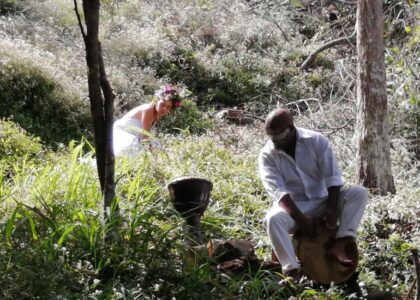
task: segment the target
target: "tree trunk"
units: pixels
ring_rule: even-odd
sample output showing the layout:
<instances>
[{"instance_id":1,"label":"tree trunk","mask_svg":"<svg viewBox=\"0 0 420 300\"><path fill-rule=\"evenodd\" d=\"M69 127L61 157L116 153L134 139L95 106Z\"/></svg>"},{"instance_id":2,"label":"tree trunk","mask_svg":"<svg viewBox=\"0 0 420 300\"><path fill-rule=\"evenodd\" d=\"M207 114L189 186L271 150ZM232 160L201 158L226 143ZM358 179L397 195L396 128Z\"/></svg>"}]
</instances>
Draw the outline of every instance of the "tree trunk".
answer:
<instances>
[{"instance_id":1,"label":"tree trunk","mask_svg":"<svg viewBox=\"0 0 420 300\"><path fill-rule=\"evenodd\" d=\"M358 60L357 95L357 122L356 126L357 144L357 175L359 183L379 194L396 193L391 170L390 155L390 145L388 132L387 111L386 79L384 58L383 21L382 0L357 0L357 44Z\"/></svg>"},{"instance_id":2,"label":"tree trunk","mask_svg":"<svg viewBox=\"0 0 420 300\"><path fill-rule=\"evenodd\" d=\"M74 0L75 8L79 23L86 47L86 58L88 73L88 85L95 144L97 167L101 190L103 196L105 216L109 216L110 207L115 196L114 163L113 145L112 141L113 129L113 103L115 97L106 75L103 59L101 47L98 36L99 30L99 16L100 0L83 0L83 9L85 17L86 29L86 35L77 8L77 0Z\"/></svg>"},{"instance_id":3,"label":"tree trunk","mask_svg":"<svg viewBox=\"0 0 420 300\"><path fill-rule=\"evenodd\" d=\"M109 206L110 207L111 203L115 196L115 181L114 177L115 173L115 163L113 147L113 125L114 103L115 96L112 89L110 84L107 78L104 64L101 45L99 45L99 59L100 81L105 100L104 111L105 133L105 167L103 195L104 197L104 204L105 212ZM118 211L118 206L116 206L115 210Z\"/></svg>"}]
</instances>

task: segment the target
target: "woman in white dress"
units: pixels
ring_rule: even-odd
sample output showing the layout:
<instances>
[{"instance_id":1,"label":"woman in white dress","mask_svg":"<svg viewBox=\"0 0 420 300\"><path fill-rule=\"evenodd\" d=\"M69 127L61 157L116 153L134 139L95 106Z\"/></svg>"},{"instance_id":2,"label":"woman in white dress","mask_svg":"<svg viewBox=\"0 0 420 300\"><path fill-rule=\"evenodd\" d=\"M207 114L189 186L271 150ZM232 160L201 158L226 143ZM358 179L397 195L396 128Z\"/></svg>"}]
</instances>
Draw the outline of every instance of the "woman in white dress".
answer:
<instances>
[{"instance_id":1,"label":"woman in white dress","mask_svg":"<svg viewBox=\"0 0 420 300\"><path fill-rule=\"evenodd\" d=\"M120 119L113 123L113 143L114 153L116 156L124 154L130 156L135 155L140 149L140 141L148 137L150 131L155 123L159 122L160 118L169 113L172 109L181 105L181 99L179 95L179 92L176 86L170 84L162 87L155 92L155 100L149 103L143 104L132 109Z\"/></svg>"}]
</instances>

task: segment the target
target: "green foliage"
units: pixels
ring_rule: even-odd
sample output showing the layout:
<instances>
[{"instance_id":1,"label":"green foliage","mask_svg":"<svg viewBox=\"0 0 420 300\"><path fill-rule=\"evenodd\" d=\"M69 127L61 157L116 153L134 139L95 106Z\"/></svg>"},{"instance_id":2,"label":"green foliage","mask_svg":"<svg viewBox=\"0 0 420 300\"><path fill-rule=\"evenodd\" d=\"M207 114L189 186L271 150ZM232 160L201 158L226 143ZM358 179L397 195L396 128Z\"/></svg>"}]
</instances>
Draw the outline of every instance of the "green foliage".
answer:
<instances>
[{"instance_id":1,"label":"green foliage","mask_svg":"<svg viewBox=\"0 0 420 300\"><path fill-rule=\"evenodd\" d=\"M411 28L410 31L411 36L408 42L408 46L411 48L413 48L420 43L420 25L414 25L414 29L410 27Z\"/></svg>"},{"instance_id":2,"label":"green foliage","mask_svg":"<svg viewBox=\"0 0 420 300\"><path fill-rule=\"evenodd\" d=\"M306 80L315 88L321 85L323 81L321 77L317 74L307 74L306 76Z\"/></svg>"},{"instance_id":3,"label":"green foliage","mask_svg":"<svg viewBox=\"0 0 420 300\"><path fill-rule=\"evenodd\" d=\"M324 68L327 69L333 70L334 68L334 63L324 55L320 54L318 54L315 59L314 64L315 65L319 67L319 66Z\"/></svg>"},{"instance_id":4,"label":"green foliage","mask_svg":"<svg viewBox=\"0 0 420 300\"><path fill-rule=\"evenodd\" d=\"M218 103L228 105L235 105L242 104L257 96L268 92L268 87L254 79L266 71L261 69L238 65L235 62L227 60L223 62L223 70L220 72L214 72L203 64L196 58L196 54L191 50L180 48L175 49L169 58L163 57L159 53L151 54L139 49L135 54L141 66L154 68L158 77L168 77L173 82L182 82L197 98L198 105L207 104L214 104Z\"/></svg>"},{"instance_id":5,"label":"green foliage","mask_svg":"<svg viewBox=\"0 0 420 300\"><path fill-rule=\"evenodd\" d=\"M0 0L0 15L6 15L13 14L22 10L23 8L19 2L21 2L17 0Z\"/></svg>"},{"instance_id":6,"label":"green foliage","mask_svg":"<svg viewBox=\"0 0 420 300\"><path fill-rule=\"evenodd\" d=\"M44 158L44 151L39 138L30 135L18 125L13 122L0 119L0 173L7 174L13 173L13 169L16 164L35 163L40 163Z\"/></svg>"},{"instance_id":7,"label":"green foliage","mask_svg":"<svg viewBox=\"0 0 420 300\"><path fill-rule=\"evenodd\" d=\"M155 151L153 155L146 152L135 158L127 160L123 158L118 160L117 169L118 184L117 193L120 209L120 217L115 217L106 225L101 220L101 201L94 169L88 164L79 163L83 145L70 149L71 153L64 154L51 163L46 162L38 168L34 166L19 174L13 182L4 183L14 189L14 194L5 199L7 206L0 209L6 221L0 224L0 252L4 254L0 258L0 268L5 271L0 279L0 284L5 287L0 292L1 299L13 299L25 296L29 298L39 297L50 298L57 295L67 297L86 298L95 296L116 297L122 293L129 297L171 297L189 299L195 295L207 295L222 298L237 293L240 285L235 285L226 290L215 282L208 261L196 269L189 265L184 254L182 220L165 198L165 185L178 174L200 175L214 180L215 188L220 189L222 181L232 177L235 158L225 148L215 149L212 141L204 139L186 138L184 145L170 140L165 146L165 151ZM224 235L230 231L239 233L241 224L234 224L233 219L223 230L218 223L213 223L214 231ZM191 153L198 152L210 158L210 164L204 160L191 161ZM256 167L253 163L244 163L235 168L237 173L246 174L243 170ZM235 186L244 192L247 185L237 185L231 181L230 188ZM218 169L224 173L220 178L211 173ZM214 192L214 201L221 201L220 194ZM216 204L211 210L216 214L221 204ZM245 204L243 196L228 201L240 201ZM185 152L181 158L172 159L181 152ZM246 211L238 209L237 214L243 216ZM257 292L246 289L245 294ZM247 224L247 218L243 218L243 224Z\"/></svg>"},{"instance_id":8,"label":"green foliage","mask_svg":"<svg viewBox=\"0 0 420 300\"><path fill-rule=\"evenodd\" d=\"M161 298L192 299L202 297L213 299L250 299L273 298L286 299L294 295L306 299L347 299L340 287L318 290L308 284L280 290L276 284L281 277L270 271L260 271L255 274L223 275L215 271L210 261L204 259L200 264L193 266L187 259L183 242L185 235L182 219L169 202L166 186L175 178L188 175L206 178L213 182L211 202L202 219L202 228L208 238L248 238L253 241L260 259L267 258L271 250L266 239L266 234L261 222L269 203L256 172L256 156L248 147L257 143L255 135L243 135L251 138L247 145L241 137L242 133L237 129L231 134L227 131L199 136L184 135L175 137L167 136L161 140L162 146L130 158L118 157L116 163L117 199L120 208L118 216L114 216L108 224L101 222L102 202L95 169L89 164L79 162L84 146L71 144L68 153L60 153L54 160L28 166L17 173L12 180L3 182L0 190L3 200L0 210L3 220L0 224L0 269L4 271L0 279L0 298L7 299L44 297L89 298ZM400 295L404 294L413 278L413 273L407 252L409 247L418 245L419 231L414 208L418 198L418 188L414 188L418 175L414 169L405 175L412 178L413 186L401 191L398 197L378 197L369 203L360 237L361 277L367 290L377 287L390 289ZM393 214L386 214L388 207ZM403 212L397 209L403 205Z\"/></svg>"},{"instance_id":9,"label":"green foliage","mask_svg":"<svg viewBox=\"0 0 420 300\"><path fill-rule=\"evenodd\" d=\"M90 125L87 106L73 95L65 90L44 72L27 61L12 60L6 63L0 64L0 97L2 100L0 104L0 117L11 118L23 128L32 134L39 136L46 143L53 144L60 142L66 143L72 139L79 139L86 132Z\"/></svg>"},{"instance_id":10,"label":"green foliage","mask_svg":"<svg viewBox=\"0 0 420 300\"><path fill-rule=\"evenodd\" d=\"M410 236L406 231L414 229L412 224L399 220L390 220L385 211L382 212L384 219L377 223L373 224L365 224L360 239L362 241L360 247L365 250L361 254L360 267L365 271L360 280L365 283L367 290L379 288L383 290L393 290L398 294L404 294L404 291L414 279L414 275L412 271L411 256L410 249L414 246L409 243ZM404 285L398 285L398 282L404 282Z\"/></svg>"},{"instance_id":11,"label":"green foliage","mask_svg":"<svg viewBox=\"0 0 420 300\"><path fill-rule=\"evenodd\" d=\"M415 68L418 57L418 53L417 49L420 35L420 26L417 25L409 34L409 39L405 44L401 45L401 40L397 41L388 39L389 43L394 45L387 49L385 59L387 70L389 96L390 110L389 108L390 123L393 124L392 130L395 135L408 139L411 143L410 150L415 153L417 158L420 158L420 141L419 137L420 129L420 89L417 83L418 79L418 68Z\"/></svg>"},{"instance_id":12,"label":"green foliage","mask_svg":"<svg viewBox=\"0 0 420 300\"><path fill-rule=\"evenodd\" d=\"M44 14L47 15L50 20L60 27L64 28L77 25L77 19L75 15L74 8L74 1L58 0L54 0L53 2L39 3L44 11ZM84 12L81 3L78 4L78 10L82 20L84 19Z\"/></svg>"},{"instance_id":13,"label":"green foliage","mask_svg":"<svg viewBox=\"0 0 420 300\"><path fill-rule=\"evenodd\" d=\"M214 128L213 120L209 119L207 115L198 110L196 104L192 100L186 99L182 101L182 106L176 109L171 113L163 118L158 126L160 131L167 133L175 133L181 131L187 131L193 134L201 134Z\"/></svg>"}]
</instances>

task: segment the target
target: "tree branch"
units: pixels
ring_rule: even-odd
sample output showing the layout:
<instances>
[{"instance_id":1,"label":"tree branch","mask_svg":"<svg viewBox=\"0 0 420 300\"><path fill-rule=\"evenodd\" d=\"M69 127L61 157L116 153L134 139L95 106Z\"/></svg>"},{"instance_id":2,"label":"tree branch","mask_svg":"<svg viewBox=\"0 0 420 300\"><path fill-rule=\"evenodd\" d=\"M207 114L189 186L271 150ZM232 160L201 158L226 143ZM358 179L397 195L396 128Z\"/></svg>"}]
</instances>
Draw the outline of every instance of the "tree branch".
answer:
<instances>
[{"instance_id":1,"label":"tree branch","mask_svg":"<svg viewBox=\"0 0 420 300\"><path fill-rule=\"evenodd\" d=\"M334 2L342 4L356 6L357 4L357 2L355 1L337 0L334 0Z\"/></svg>"},{"instance_id":2,"label":"tree branch","mask_svg":"<svg viewBox=\"0 0 420 300\"><path fill-rule=\"evenodd\" d=\"M283 29L278 23L279 22L277 22L271 18L270 19L270 20L281 32L286 42L290 42L290 41L286 33ZM269 6L269 5L266 0L264 0L264 4L265 2L268 8Z\"/></svg>"},{"instance_id":3,"label":"tree branch","mask_svg":"<svg viewBox=\"0 0 420 300\"><path fill-rule=\"evenodd\" d=\"M356 37L356 31L355 31L349 36L348 36L336 39L325 44L317 49L311 53L310 54L302 64L300 67L300 70L304 70L308 68L308 67L319 53L325 50L345 42L349 42Z\"/></svg>"},{"instance_id":4,"label":"tree branch","mask_svg":"<svg viewBox=\"0 0 420 300\"><path fill-rule=\"evenodd\" d=\"M408 63L405 57L406 56L402 56L403 59L405 63L406 67L408 67L408 68L413 76L416 80L419 80L420 78L417 74L413 69L411 66L412 65Z\"/></svg>"},{"instance_id":5,"label":"tree branch","mask_svg":"<svg viewBox=\"0 0 420 300\"><path fill-rule=\"evenodd\" d=\"M115 196L115 182L114 178L115 170L115 159L113 151L113 115L114 111L113 107L114 103L115 95L107 77L104 63L102 49L101 44L99 41L98 49L99 63L100 83L104 97L104 108L105 130L105 177L104 200L104 207L110 207ZM118 204L115 210L118 213Z\"/></svg>"},{"instance_id":6,"label":"tree branch","mask_svg":"<svg viewBox=\"0 0 420 300\"><path fill-rule=\"evenodd\" d=\"M77 2L77 0L74 0L74 7L75 13L77 17L78 22L81 32L83 38L86 44L86 33L85 33L83 25L81 19L78 9Z\"/></svg>"}]
</instances>

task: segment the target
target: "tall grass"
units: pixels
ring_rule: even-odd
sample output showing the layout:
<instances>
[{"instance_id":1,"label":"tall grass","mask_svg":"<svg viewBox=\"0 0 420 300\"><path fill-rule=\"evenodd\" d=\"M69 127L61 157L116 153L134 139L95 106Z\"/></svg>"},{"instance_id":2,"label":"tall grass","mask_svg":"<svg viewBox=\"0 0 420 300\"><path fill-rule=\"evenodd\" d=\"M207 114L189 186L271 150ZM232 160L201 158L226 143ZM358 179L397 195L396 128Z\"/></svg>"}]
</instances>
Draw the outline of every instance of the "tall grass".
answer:
<instances>
[{"instance_id":1,"label":"tall grass","mask_svg":"<svg viewBox=\"0 0 420 300\"><path fill-rule=\"evenodd\" d=\"M134 159L117 159L117 199L120 209L120 218L104 225L102 218L101 201L95 169L88 163L81 163L83 145L71 146L68 153L59 153L53 160L42 165L16 165L16 174L12 180L2 182L4 205L1 211L6 220L1 226L2 233L0 245L1 252L5 254L0 260L4 273L0 280L3 287L1 296L9 300L23 295L45 298L61 295L65 297L87 297L96 293L117 295L123 287L127 294L166 297L168 288L176 295L201 294L213 282L208 262L199 267L200 272L186 268L183 240L182 220L167 199L166 185L172 179L182 175L200 176L212 180L215 184L213 200L203 221L206 232L215 232L219 236L240 235L241 225L235 222L236 215L241 215L247 225L244 215L257 210L258 201L253 205L244 198L243 184L234 184L240 177L229 170L236 161L226 149L216 147L209 138L185 137L188 147L174 140L164 146L166 151L155 149L153 153L145 152ZM245 162L235 170L244 177L254 166ZM237 202L235 207L246 206L247 210L220 209L227 203ZM192 278L200 279L186 291L184 284ZM241 190L237 196L226 195L225 189ZM115 239L109 233L117 230L120 235ZM231 181L227 187L222 184L225 179ZM210 160L202 160L202 155Z\"/></svg>"},{"instance_id":2,"label":"tall grass","mask_svg":"<svg viewBox=\"0 0 420 300\"><path fill-rule=\"evenodd\" d=\"M167 195L166 185L178 176L194 176L209 179L214 185L209 206L202 219L202 227L207 238L249 238L255 243L257 256L262 259L269 257L270 249L261 220L270 204L256 175L256 148L249 148L248 152L236 153L231 150L232 143L216 142L218 134L210 133L199 137L187 135L175 137L161 136L161 147L146 151L133 158L118 158L116 166L117 190L116 200L120 208L120 216L105 224L102 219L101 197L95 168L81 160L84 145L71 145L67 152L62 152L43 164L15 164L15 177L2 181L1 189L2 205L0 209L3 216L0 241L0 275L1 297L7 299L39 297L44 298L61 297L72 298L157 298L196 299L203 295L210 299L257 299L277 296L281 298L293 295L329 295L338 299L344 295L341 289L315 290L310 285L298 286L288 290L278 289L276 283L280 277L268 271L260 271L255 274L232 275L215 272L212 262L205 258L193 266L187 258L183 241L186 237L182 219L172 206ZM368 289L389 288L403 295L414 274L410 270L409 247L418 245L419 231L415 223L416 213L388 214L390 222L397 218L403 224L411 224L411 232L404 231L397 223L393 228L383 217L388 208L397 211L392 203L398 202L402 195L391 197L377 197L372 200L364 220L360 243L361 261L361 277ZM382 264L383 268L395 268L402 262L406 272L392 278L378 272L377 265ZM416 209L418 189L405 190L402 186L406 205ZM380 219L391 237L387 239L378 236ZM227 129L224 134L227 142L231 133ZM247 140L237 147L247 148ZM240 129L252 133L256 128ZM414 177L414 171L404 172ZM405 176L398 172L397 177ZM374 257L372 251L378 251Z\"/></svg>"}]
</instances>

